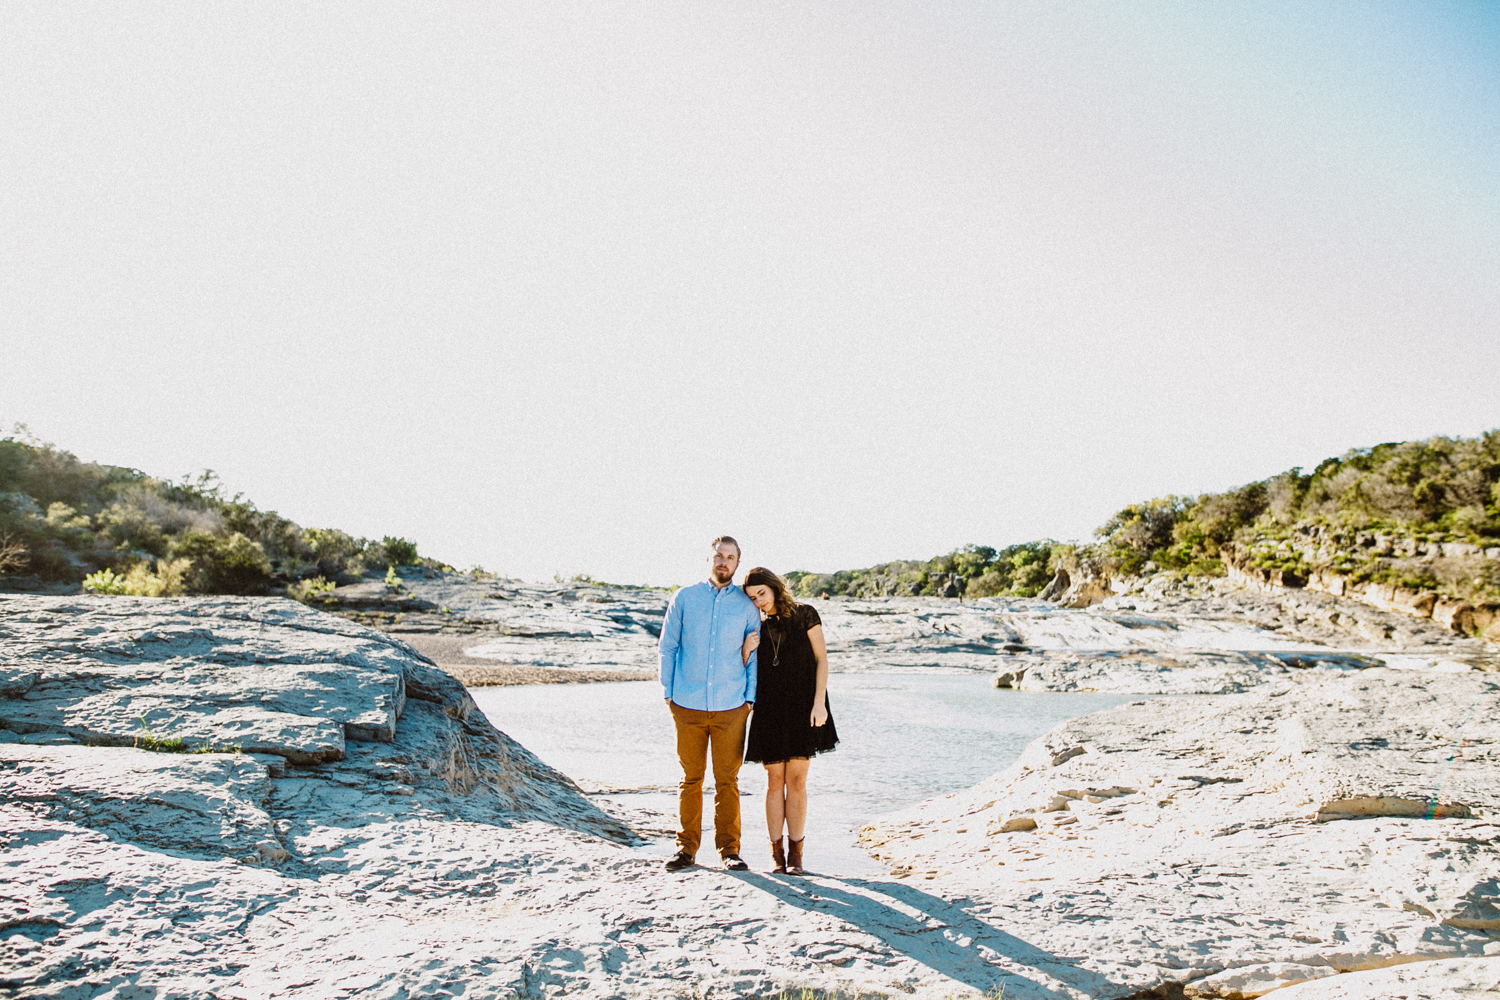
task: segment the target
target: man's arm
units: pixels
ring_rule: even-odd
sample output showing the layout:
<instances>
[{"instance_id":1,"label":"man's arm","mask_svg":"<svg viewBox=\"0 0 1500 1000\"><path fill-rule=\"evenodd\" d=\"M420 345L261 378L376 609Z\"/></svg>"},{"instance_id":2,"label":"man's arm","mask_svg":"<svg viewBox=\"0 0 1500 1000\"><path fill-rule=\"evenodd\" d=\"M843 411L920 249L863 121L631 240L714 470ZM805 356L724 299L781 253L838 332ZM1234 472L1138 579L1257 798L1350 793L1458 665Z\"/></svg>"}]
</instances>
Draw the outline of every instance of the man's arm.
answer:
<instances>
[{"instance_id":1,"label":"man's arm","mask_svg":"<svg viewBox=\"0 0 1500 1000\"><path fill-rule=\"evenodd\" d=\"M682 614L678 599L682 592L680 589L671 599L664 620L659 641L659 674L664 696L667 701L672 700L676 660L681 640Z\"/></svg>"}]
</instances>

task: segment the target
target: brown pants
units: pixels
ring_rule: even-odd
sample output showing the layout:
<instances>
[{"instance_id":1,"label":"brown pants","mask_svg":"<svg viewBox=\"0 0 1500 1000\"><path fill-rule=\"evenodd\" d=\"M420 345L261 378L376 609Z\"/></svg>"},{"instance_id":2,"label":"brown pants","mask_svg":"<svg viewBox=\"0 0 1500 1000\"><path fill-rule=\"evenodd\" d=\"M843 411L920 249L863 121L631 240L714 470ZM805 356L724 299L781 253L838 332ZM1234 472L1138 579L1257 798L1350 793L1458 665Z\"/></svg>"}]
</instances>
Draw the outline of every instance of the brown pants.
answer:
<instances>
[{"instance_id":1,"label":"brown pants","mask_svg":"<svg viewBox=\"0 0 1500 1000\"><path fill-rule=\"evenodd\" d=\"M726 711L712 712L687 709L671 702L670 709L675 723L678 755L684 776L680 784L680 829L677 839L678 850L694 858L700 844L702 827L703 781L711 743L715 791L715 844L720 856L738 854L741 829L738 772L743 761L746 724L750 709L745 705Z\"/></svg>"}]
</instances>

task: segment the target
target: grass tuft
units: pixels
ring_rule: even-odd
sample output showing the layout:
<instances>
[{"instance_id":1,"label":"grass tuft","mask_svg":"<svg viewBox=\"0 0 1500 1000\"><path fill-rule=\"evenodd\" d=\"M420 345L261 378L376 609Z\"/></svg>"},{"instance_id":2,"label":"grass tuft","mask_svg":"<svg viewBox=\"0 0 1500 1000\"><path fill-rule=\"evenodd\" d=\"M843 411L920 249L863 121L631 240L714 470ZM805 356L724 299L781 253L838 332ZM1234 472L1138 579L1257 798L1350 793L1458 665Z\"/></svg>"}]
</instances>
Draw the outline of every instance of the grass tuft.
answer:
<instances>
[{"instance_id":1,"label":"grass tuft","mask_svg":"<svg viewBox=\"0 0 1500 1000\"><path fill-rule=\"evenodd\" d=\"M236 754L244 752L240 745L221 745L205 744L196 748L190 748L183 737L159 737L149 727L143 717L137 717L142 730L136 735L133 746L151 752L166 753L199 754Z\"/></svg>"}]
</instances>

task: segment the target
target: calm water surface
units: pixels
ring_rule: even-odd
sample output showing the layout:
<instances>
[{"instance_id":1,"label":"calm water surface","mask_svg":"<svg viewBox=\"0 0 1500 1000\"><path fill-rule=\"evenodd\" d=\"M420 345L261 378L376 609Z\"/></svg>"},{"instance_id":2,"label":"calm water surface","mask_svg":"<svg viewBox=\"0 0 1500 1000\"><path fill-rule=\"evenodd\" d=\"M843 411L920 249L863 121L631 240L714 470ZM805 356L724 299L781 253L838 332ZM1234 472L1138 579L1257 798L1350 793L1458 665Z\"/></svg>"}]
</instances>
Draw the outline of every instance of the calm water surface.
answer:
<instances>
[{"instance_id":1,"label":"calm water surface","mask_svg":"<svg viewBox=\"0 0 1500 1000\"><path fill-rule=\"evenodd\" d=\"M809 776L808 869L840 875L873 874L884 870L855 844L855 831L872 818L931 797L968 787L1011 764L1031 741L1062 721L1129 701L1128 695L1030 693L991 688L988 675L918 674L835 674L830 678L829 699L841 740L836 751L813 759ZM495 725L588 790L607 789L611 800L627 807L661 812L660 828L675 826L678 768L672 722L655 682L493 687L471 689L476 702ZM748 763L741 771L743 854L754 869L769 868L762 804L766 786L763 768ZM665 856L674 852L671 838L665 836L640 850ZM712 833L706 832L698 861L714 861ZM705 821L712 826L711 800L705 803Z\"/></svg>"}]
</instances>

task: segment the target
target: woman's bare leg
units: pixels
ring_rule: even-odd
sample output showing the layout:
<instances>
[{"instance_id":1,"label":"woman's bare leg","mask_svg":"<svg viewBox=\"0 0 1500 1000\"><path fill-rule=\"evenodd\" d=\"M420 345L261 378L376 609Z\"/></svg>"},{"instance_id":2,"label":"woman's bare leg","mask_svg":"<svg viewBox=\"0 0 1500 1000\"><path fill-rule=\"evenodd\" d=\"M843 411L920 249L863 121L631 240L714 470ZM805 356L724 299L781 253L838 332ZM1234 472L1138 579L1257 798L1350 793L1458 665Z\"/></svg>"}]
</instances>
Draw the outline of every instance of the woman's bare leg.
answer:
<instances>
[{"instance_id":1,"label":"woman's bare leg","mask_svg":"<svg viewBox=\"0 0 1500 1000\"><path fill-rule=\"evenodd\" d=\"M798 841L803 840L807 809L807 796L806 783L810 761L806 758L794 758L784 764L785 805L784 809L788 835L791 840Z\"/></svg>"},{"instance_id":2,"label":"woman's bare leg","mask_svg":"<svg viewBox=\"0 0 1500 1000\"><path fill-rule=\"evenodd\" d=\"M785 783L787 763L764 764L768 783L765 804L766 817L769 840L774 842L781 840L783 826L786 820Z\"/></svg>"}]
</instances>

